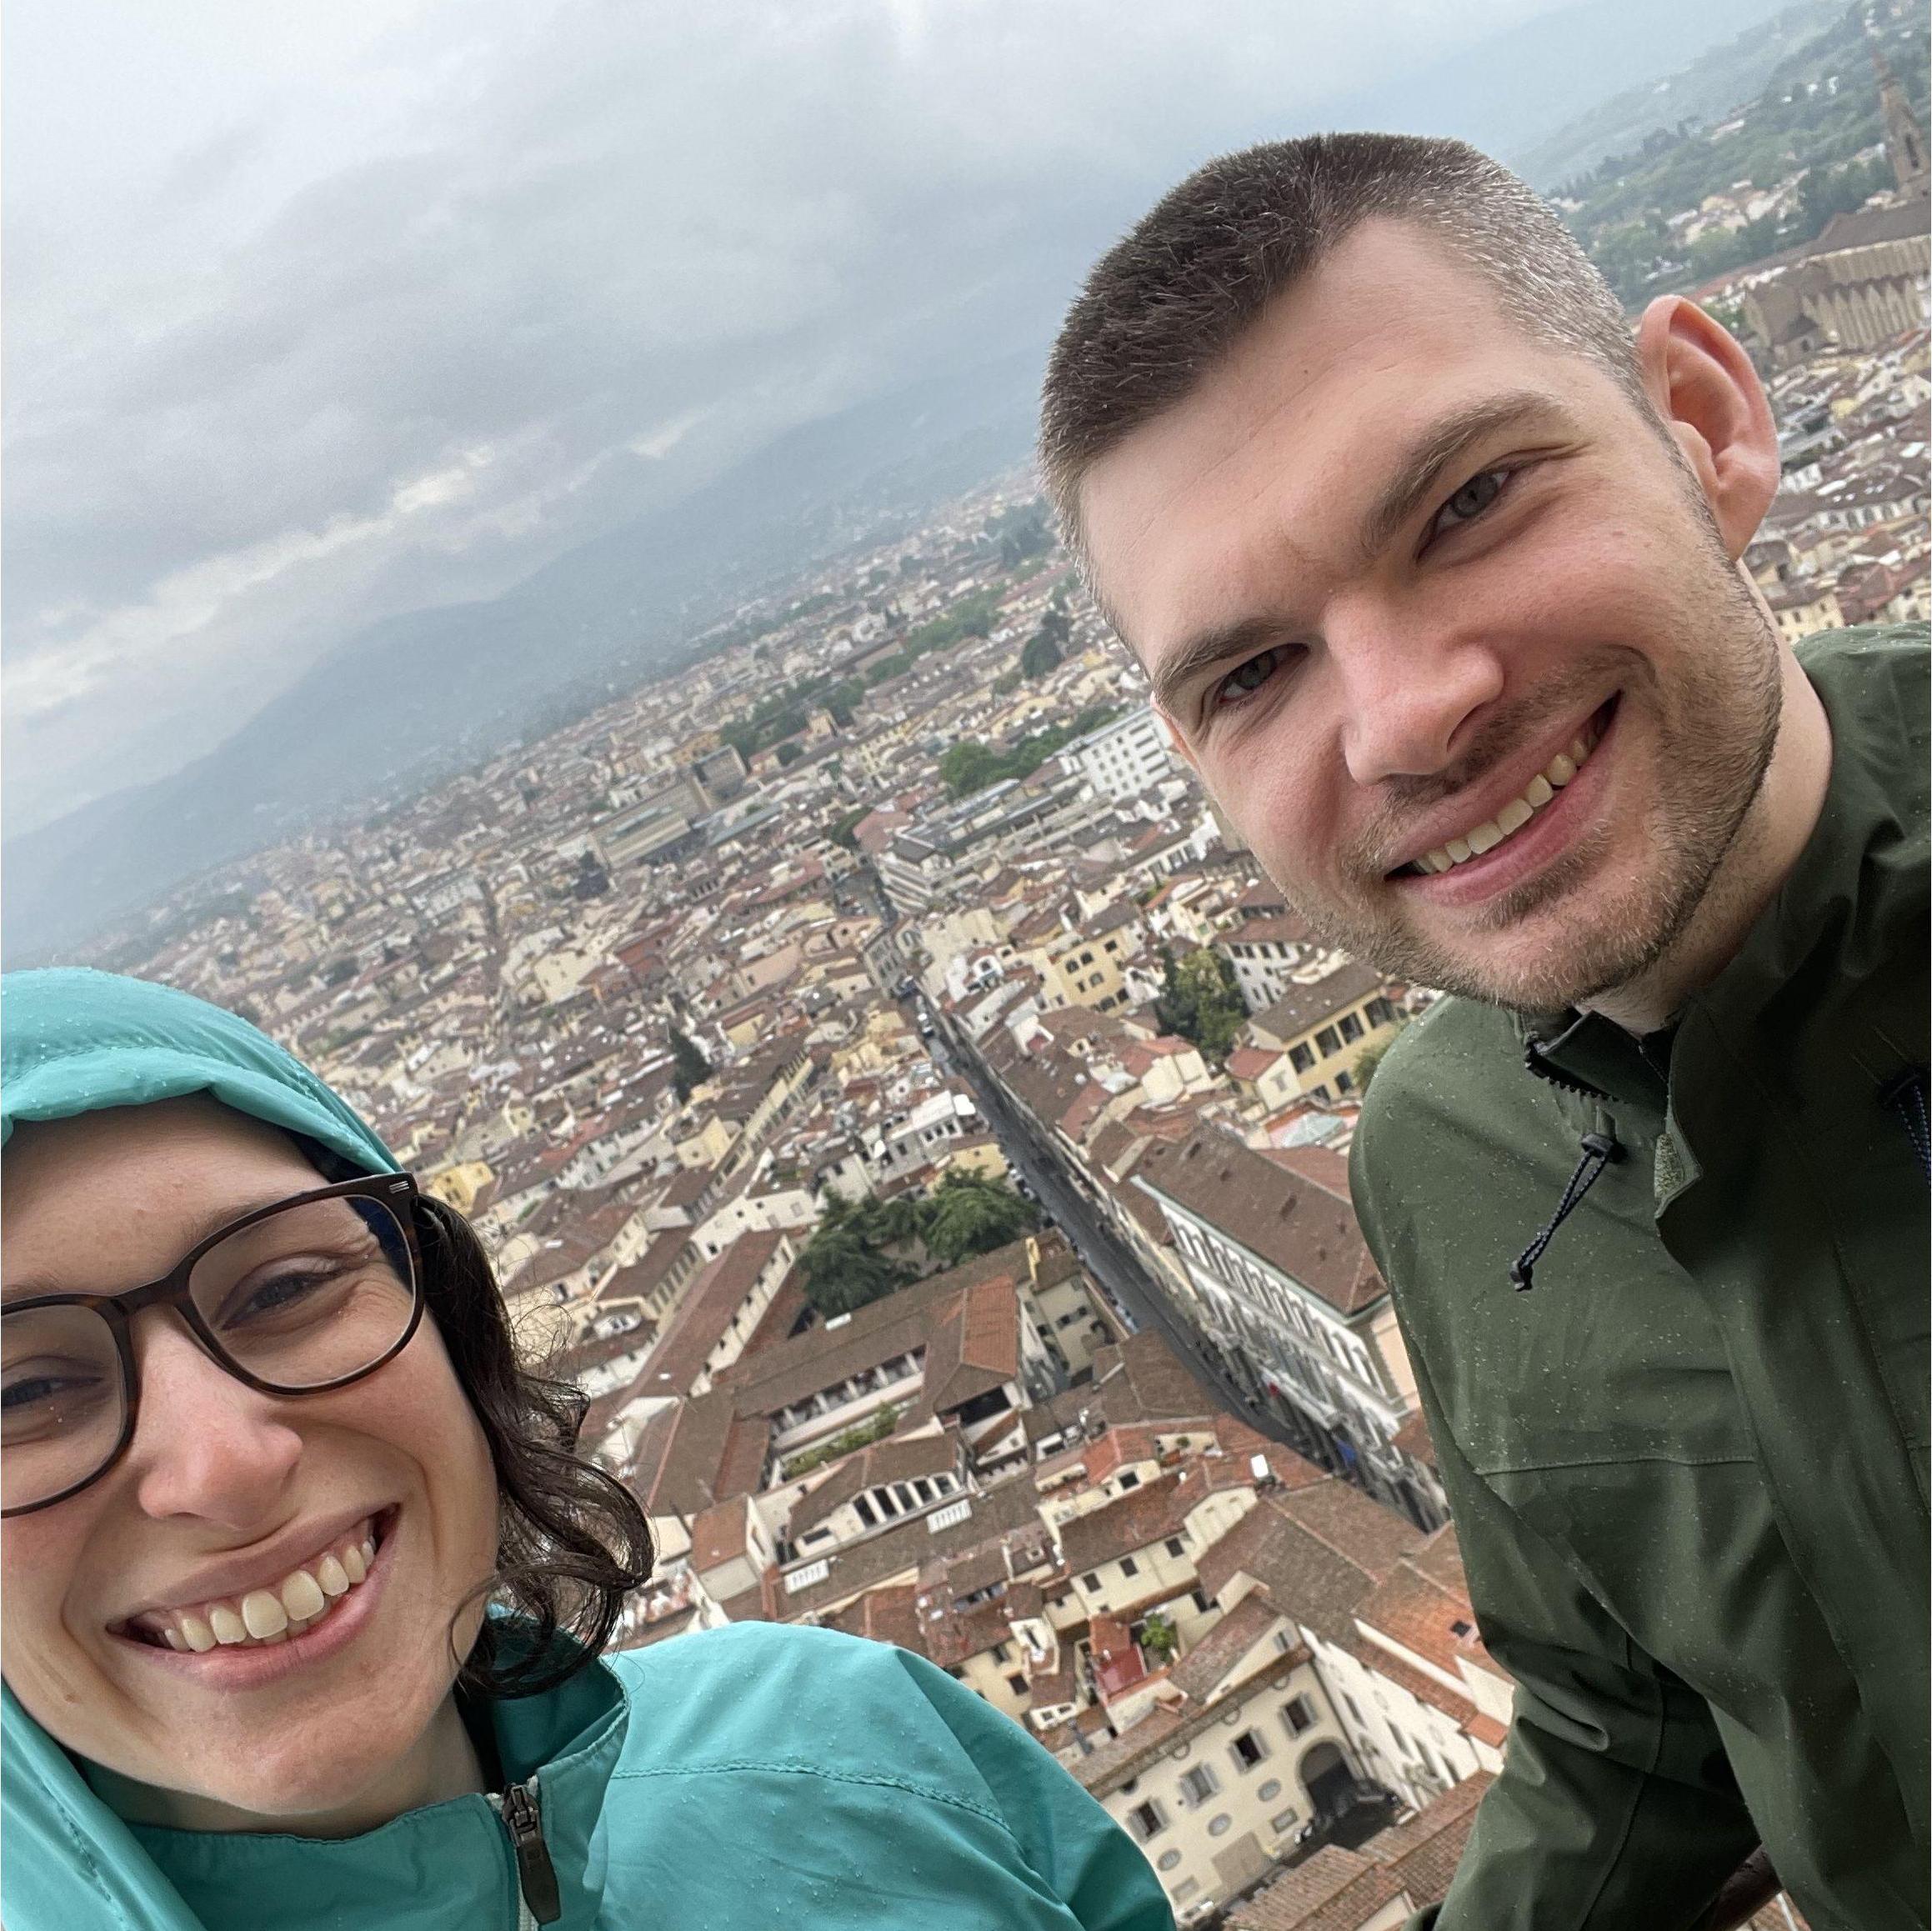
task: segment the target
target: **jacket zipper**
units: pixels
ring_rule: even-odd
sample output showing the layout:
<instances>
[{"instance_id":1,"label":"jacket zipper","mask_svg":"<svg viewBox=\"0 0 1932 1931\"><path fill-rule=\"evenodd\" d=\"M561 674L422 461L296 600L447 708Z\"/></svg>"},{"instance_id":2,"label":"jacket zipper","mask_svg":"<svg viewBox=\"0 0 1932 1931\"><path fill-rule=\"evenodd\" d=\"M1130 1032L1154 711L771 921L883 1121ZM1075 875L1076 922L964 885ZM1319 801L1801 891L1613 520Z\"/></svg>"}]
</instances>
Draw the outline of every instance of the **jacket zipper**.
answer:
<instances>
[{"instance_id":1,"label":"jacket zipper","mask_svg":"<svg viewBox=\"0 0 1932 1931\"><path fill-rule=\"evenodd\" d=\"M518 1873L518 1931L534 1931L535 1927L557 1922L563 1914L557 1874L543 1833L537 1776L534 1773L525 1783L510 1784L501 1798L491 1793L488 1800L503 1823L509 1838Z\"/></svg>"}]
</instances>

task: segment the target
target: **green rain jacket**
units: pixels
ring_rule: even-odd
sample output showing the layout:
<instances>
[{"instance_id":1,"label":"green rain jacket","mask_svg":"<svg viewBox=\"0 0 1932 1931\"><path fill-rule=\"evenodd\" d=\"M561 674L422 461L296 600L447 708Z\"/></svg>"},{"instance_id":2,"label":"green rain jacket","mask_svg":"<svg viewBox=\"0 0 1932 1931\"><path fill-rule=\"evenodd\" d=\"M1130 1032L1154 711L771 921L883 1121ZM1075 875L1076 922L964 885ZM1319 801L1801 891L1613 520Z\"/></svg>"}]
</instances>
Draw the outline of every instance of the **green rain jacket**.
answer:
<instances>
[{"instance_id":1,"label":"green rain jacket","mask_svg":"<svg viewBox=\"0 0 1932 1931\"><path fill-rule=\"evenodd\" d=\"M1728 967L1664 1032L1638 1040L1598 1017L1526 1018L1446 999L1408 1033L1375 1076L1354 1150L1354 1200L1405 1333L1485 1643L1519 1683L1504 1770L1485 1798L1447 1902L1413 1922L1420 1931L1684 1931L1759 1839L1815 1931L1909 1931L1928 1923L1928 1206L1924 1073L1928 1057L1928 660L1923 631L1861 628L1809 640L1799 656L1830 717L1834 768L1822 818L1786 883ZM1612 1133L1619 1148L1514 1292L1509 1268L1551 1215L1579 1163L1582 1136Z\"/></svg>"},{"instance_id":2,"label":"green rain jacket","mask_svg":"<svg viewBox=\"0 0 1932 1931\"><path fill-rule=\"evenodd\" d=\"M0 1712L0 1919L12 1931L513 1931L540 1920L583 1931L1169 1931L1172 1913L1152 1869L1123 1831L1021 1728L918 1656L826 1630L748 1623L593 1661L551 1693L489 1706L505 1779L534 1801L543 1848L514 1855L503 1796L468 1796L416 1810L348 1840L179 1831L127 1824L95 1794L84 1770L5 1692ZM383 1144L340 1099L252 1027L183 994L133 980L67 971L9 975L0 985L0 1125L198 1092L316 1140L370 1171L393 1170Z\"/></svg>"}]
</instances>

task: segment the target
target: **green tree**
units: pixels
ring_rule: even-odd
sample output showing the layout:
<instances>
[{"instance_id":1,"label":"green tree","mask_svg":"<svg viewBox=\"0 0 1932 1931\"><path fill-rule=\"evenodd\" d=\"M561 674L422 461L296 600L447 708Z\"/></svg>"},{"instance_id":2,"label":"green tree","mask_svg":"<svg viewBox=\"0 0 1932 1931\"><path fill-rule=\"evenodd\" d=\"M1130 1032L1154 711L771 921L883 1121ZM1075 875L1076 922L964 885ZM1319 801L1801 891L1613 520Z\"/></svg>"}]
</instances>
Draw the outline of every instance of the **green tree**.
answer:
<instances>
[{"instance_id":1,"label":"green tree","mask_svg":"<svg viewBox=\"0 0 1932 1931\"><path fill-rule=\"evenodd\" d=\"M918 1275L910 1257L924 1251L920 1246L924 1204L902 1196L884 1202L872 1195L848 1204L832 1188L823 1218L800 1256L804 1294L813 1307L828 1317L850 1312L913 1282Z\"/></svg>"},{"instance_id":2,"label":"green tree","mask_svg":"<svg viewBox=\"0 0 1932 1931\"><path fill-rule=\"evenodd\" d=\"M1005 775L1004 758L979 740L964 739L949 748L939 761L939 775L953 797L962 798L984 788Z\"/></svg>"},{"instance_id":3,"label":"green tree","mask_svg":"<svg viewBox=\"0 0 1932 1931\"><path fill-rule=\"evenodd\" d=\"M693 1088L710 1077L712 1065L699 1047L679 1028L673 1024L670 1033L670 1043L673 1057L673 1088L680 1103L688 1098Z\"/></svg>"},{"instance_id":4,"label":"green tree","mask_svg":"<svg viewBox=\"0 0 1932 1931\"><path fill-rule=\"evenodd\" d=\"M954 1168L945 1174L921 1214L921 1232L928 1252L945 1267L956 1266L969 1258L1005 1245L1034 1230L1039 1223L1037 1210L1001 1179L963 1173Z\"/></svg>"},{"instance_id":5,"label":"green tree","mask_svg":"<svg viewBox=\"0 0 1932 1931\"><path fill-rule=\"evenodd\" d=\"M1020 673L1029 680L1036 680L1046 675L1063 661L1063 653L1042 625L1024 647L1020 661Z\"/></svg>"},{"instance_id":6,"label":"green tree","mask_svg":"<svg viewBox=\"0 0 1932 1931\"><path fill-rule=\"evenodd\" d=\"M1156 1015L1165 1029L1189 1039L1217 1065L1224 1060L1248 1016L1232 967L1221 953L1211 948L1199 948L1178 960L1164 943L1160 953L1164 971L1163 988L1156 1000Z\"/></svg>"},{"instance_id":7,"label":"green tree","mask_svg":"<svg viewBox=\"0 0 1932 1931\"><path fill-rule=\"evenodd\" d=\"M1149 1613L1142 1623L1138 1639L1141 1648L1158 1668L1172 1661L1179 1647L1179 1632L1172 1621L1163 1611L1156 1610Z\"/></svg>"}]
</instances>

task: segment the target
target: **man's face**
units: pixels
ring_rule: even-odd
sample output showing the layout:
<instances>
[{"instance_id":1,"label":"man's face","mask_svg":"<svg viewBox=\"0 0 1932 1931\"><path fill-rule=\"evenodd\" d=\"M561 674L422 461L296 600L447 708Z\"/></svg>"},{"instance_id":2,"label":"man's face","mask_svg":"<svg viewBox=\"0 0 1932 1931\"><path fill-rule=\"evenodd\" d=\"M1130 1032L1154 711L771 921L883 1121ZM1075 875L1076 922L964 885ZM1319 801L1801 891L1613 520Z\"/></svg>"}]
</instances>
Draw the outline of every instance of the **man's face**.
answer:
<instances>
[{"instance_id":1,"label":"man's face","mask_svg":"<svg viewBox=\"0 0 1932 1931\"><path fill-rule=\"evenodd\" d=\"M1087 473L1079 498L1097 587L1153 681L1157 704L1213 794L1284 893L1335 941L1392 974L1529 1010L1573 1004L1630 979L1663 953L1694 912L1757 790L1776 738L1780 686L1775 640L1734 569L1692 476L1658 431L1598 364L1529 338L1443 243L1410 226L1367 223L1286 294L1183 401L1119 443Z\"/></svg>"}]
</instances>

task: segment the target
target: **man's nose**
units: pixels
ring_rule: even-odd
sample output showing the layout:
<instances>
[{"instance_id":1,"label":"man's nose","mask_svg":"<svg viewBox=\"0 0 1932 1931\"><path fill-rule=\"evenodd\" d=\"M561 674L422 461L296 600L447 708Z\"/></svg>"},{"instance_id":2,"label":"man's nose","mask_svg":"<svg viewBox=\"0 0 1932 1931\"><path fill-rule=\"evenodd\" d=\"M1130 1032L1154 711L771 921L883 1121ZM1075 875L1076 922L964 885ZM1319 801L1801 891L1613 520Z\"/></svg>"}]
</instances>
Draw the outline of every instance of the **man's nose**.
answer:
<instances>
[{"instance_id":1,"label":"man's nose","mask_svg":"<svg viewBox=\"0 0 1932 1931\"><path fill-rule=\"evenodd\" d=\"M1367 788L1392 778L1430 775L1439 771L1461 752L1472 724L1501 694L1506 681L1502 661L1490 645L1460 628L1424 627L1378 603L1331 610L1324 625L1324 643L1340 683L1342 744L1347 768L1354 783Z\"/></svg>"},{"instance_id":2,"label":"man's nose","mask_svg":"<svg viewBox=\"0 0 1932 1931\"><path fill-rule=\"evenodd\" d=\"M203 1351L173 1312L151 1308L136 1320L135 1351L140 1373L139 1413L128 1459L142 1511L153 1518L193 1516L231 1531L243 1532L274 1514L302 1451L302 1436L288 1424L282 1399L248 1388Z\"/></svg>"}]
</instances>

